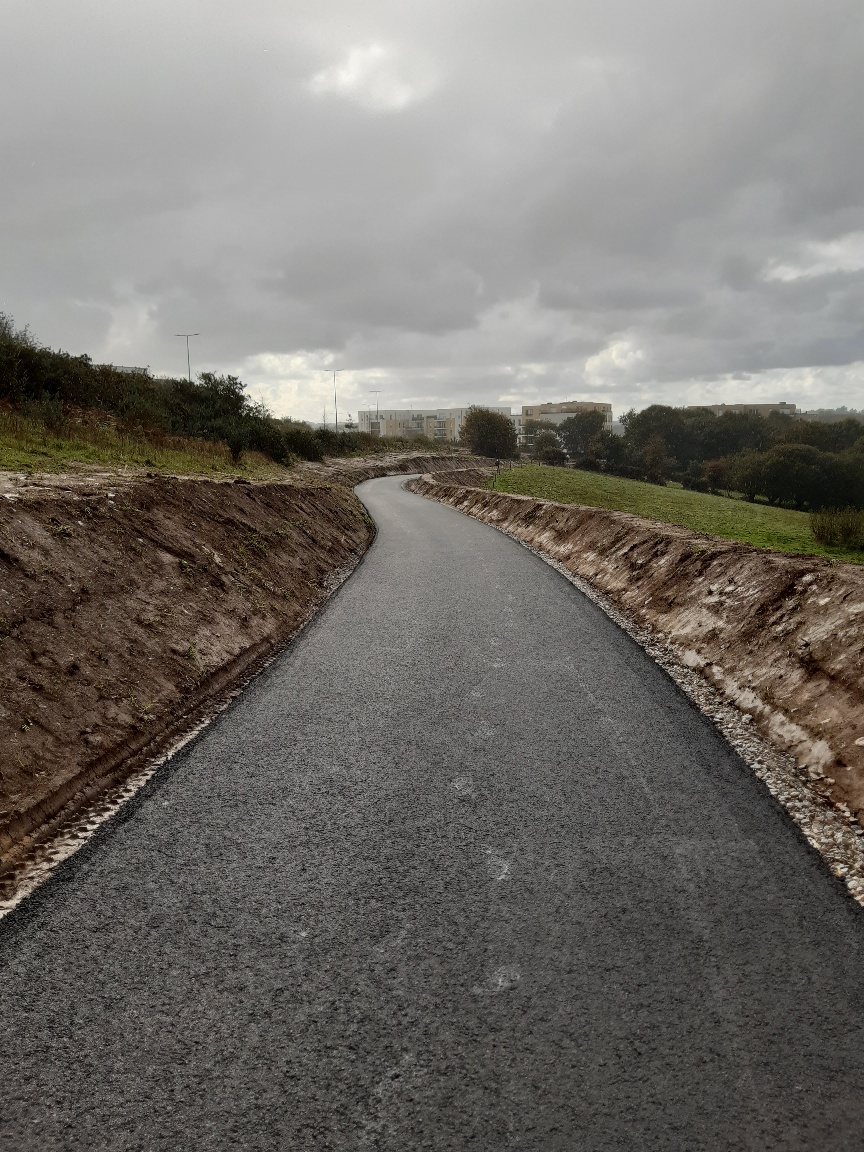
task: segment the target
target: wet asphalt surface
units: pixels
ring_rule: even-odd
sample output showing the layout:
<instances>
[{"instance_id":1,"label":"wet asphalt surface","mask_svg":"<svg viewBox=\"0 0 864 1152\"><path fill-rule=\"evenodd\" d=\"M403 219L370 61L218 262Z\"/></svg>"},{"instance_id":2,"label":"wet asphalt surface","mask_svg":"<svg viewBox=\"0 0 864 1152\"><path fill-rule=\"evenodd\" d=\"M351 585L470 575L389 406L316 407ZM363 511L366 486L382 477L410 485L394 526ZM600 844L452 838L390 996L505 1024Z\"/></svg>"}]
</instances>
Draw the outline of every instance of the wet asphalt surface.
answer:
<instances>
[{"instance_id":1,"label":"wet asphalt surface","mask_svg":"<svg viewBox=\"0 0 864 1152\"><path fill-rule=\"evenodd\" d=\"M555 571L495 530L401 490L401 478L371 481L359 490L379 525L379 537L360 569L300 638L109 826L0 927L0 1145L4 1150L363 1149L861 1149L864 1144L864 917L757 780L651 660Z\"/></svg>"}]
</instances>

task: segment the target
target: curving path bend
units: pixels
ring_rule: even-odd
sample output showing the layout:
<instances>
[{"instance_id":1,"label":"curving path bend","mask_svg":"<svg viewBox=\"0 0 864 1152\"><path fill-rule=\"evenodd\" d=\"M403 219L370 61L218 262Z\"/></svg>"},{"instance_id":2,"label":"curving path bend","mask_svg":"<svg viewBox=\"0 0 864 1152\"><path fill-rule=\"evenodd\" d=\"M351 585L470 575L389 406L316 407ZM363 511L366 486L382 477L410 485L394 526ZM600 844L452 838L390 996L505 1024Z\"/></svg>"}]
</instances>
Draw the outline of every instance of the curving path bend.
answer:
<instances>
[{"instance_id":1,"label":"curving path bend","mask_svg":"<svg viewBox=\"0 0 864 1152\"><path fill-rule=\"evenodd\" d=\"M380 529L363 565L297 642L84 849L0 928L0 1148L20 1150L335 1149L420 1150L861 1149L864 1106L864 918L759 783L650 659L555 571L495 530L402 490L402 478L371 481L358 489Z\"/></svg>"}]
</instances>

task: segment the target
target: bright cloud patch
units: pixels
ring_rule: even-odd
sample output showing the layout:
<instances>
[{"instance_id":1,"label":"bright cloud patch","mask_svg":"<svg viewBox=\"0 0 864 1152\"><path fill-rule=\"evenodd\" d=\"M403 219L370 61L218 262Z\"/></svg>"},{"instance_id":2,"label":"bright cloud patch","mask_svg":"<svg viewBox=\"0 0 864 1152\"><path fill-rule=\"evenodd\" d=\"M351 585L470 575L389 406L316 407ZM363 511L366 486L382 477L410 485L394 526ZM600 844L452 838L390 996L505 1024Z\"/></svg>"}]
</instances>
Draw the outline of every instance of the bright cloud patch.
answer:
<instances>
[{"instance_id":1,"label":"bright cloud patch","mask_svg":"<svg viewBox=\"0 0 864 1152\"><path fill-rule=\"evenodd\" d=\"M631 340L620 340L611 344L601 352L587 359L585 365L585 380L588 385L595 387L631 380L643 365L645 359L644 352L635 347Z\"/></svg>"},{"instance_id":2,"label":"bright cloud patch","mask_svg":"<svg viewBox=\"0 0 864 1152\"><path fill-rule=\"evenodd\" d=\"M429 79L418 76L408 77L404 63L397 59L394 50L378 43L352 47L343 61L319 72L310 79L308 87L314 95L338 95L355 101L373 111L398 111L422 98L430 88Z\"/></svg>"},{"instance_id":3,"label":"bright cloud patch","mask_svg":"<svg viewBox=\"0 0 864 1152\"><path fill-rule=\"evenodd\" d=\"M775 264L765 272L765 279L786 282L817 277L838 272L855 272L864 270L864 232L858 231L827 243L810 243L805 246L800 262Z\"/></svg>"}]
</instances>

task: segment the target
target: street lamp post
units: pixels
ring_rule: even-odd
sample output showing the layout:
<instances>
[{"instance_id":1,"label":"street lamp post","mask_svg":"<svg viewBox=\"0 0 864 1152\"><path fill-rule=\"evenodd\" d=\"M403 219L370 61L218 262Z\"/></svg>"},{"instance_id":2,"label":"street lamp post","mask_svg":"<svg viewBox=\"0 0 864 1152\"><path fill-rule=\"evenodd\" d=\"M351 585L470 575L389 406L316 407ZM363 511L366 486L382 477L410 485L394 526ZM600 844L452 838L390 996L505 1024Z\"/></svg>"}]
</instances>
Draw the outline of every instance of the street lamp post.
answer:
<instances>
[{"instance_id":1,"label":"street lamp post","mask_svg":"<svg viewBox=\"0 0 864 1152\"><path fill-rule=\"evenodd\" d=\"M371 394L376 394L376 423L378 426L378 433L380 437L380 428L379 405L378 396L382 390L369 390Z\"/></svg>"},{"instance_id":2,"label":"street lamp post","mask_svg":"<svg viewBox=\"0 0 864 1152\"><path fill-rule=\"evenodd\" d=\"M342 368L333 370L334 405L335 415L335 430L338 434L338 412L337 389L337 374L349 370Z\"/></svg>"},{"instance_id":3,"label":"street lamp post","mask_svg":"<svg viewBox=\"0 0 864 1152\"><path fill-rule=\"evenodd\" d=\"M187 373L189 382L191 385L191 366L189 346L189 341L190 337L199 335L199 333L180 334L175 334L176 336L185 338L187 347Z\"/></svg>"}]
</instances>

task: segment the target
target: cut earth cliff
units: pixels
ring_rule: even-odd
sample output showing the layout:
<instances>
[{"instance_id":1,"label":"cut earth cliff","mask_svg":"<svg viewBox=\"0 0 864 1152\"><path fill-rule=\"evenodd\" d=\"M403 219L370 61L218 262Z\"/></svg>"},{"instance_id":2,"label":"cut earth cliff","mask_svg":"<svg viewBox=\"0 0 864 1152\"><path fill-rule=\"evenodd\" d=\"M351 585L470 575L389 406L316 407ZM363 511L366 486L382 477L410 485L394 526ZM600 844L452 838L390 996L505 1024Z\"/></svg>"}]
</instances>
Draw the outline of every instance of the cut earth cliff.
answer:
<instances>
[{"instance_id":1,"label":"cut earth cliff","mask_svg":"<svg viewBox=\"0 0 864 1152\"><path fill-rule=\"evenodd\" d=\"M0 476L0 886L15 887L15 874L35 849L100 801L100 797L167 749L283 647L358 562L374 537L374 526L351 488L368 477L453 467L453 457L401 456L339 461L295 471L285 482L260 483L113 475L56 477Z\"/></svg>"}]
</instances>

